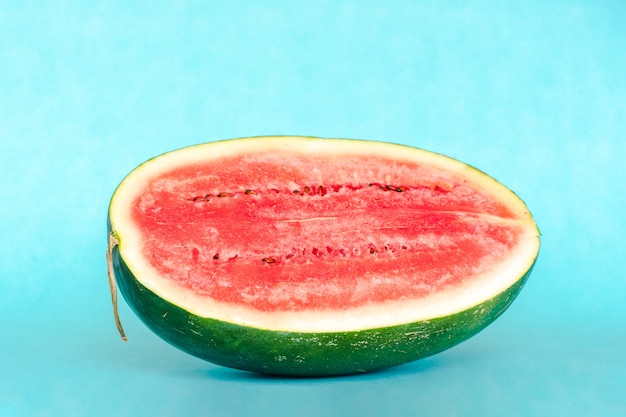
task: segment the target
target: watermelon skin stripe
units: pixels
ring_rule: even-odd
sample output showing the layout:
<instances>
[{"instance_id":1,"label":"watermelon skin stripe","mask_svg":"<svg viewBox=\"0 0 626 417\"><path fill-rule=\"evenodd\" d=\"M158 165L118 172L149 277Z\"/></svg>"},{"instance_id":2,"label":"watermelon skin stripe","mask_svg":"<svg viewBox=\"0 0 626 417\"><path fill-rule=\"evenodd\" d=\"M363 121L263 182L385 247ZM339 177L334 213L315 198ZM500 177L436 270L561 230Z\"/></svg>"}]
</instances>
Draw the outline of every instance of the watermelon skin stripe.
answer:
<instances>
[{"instance_id":1,"label":"watermelon skin stripe","mask_svg":"<svg viewBox=\"0 0 626 417\"><path fill-rule=\"evenodd\" d=\"M524 286L534 266L534 261L525 274L507 289L494 297L466 310L443 317L386 327L344 332L304 332L280 331L244 326L193 314L178 306L163 299L141 284L134 276L115 246L112 250L112 259L116 282L124 298L141 320L154 332L171 345L194 356L219 365L237 369L275 375L313 377L361 373L404 364L439 353L464 341L481 331L502 314L511 304Z\"/></svg>"}]
</instances>

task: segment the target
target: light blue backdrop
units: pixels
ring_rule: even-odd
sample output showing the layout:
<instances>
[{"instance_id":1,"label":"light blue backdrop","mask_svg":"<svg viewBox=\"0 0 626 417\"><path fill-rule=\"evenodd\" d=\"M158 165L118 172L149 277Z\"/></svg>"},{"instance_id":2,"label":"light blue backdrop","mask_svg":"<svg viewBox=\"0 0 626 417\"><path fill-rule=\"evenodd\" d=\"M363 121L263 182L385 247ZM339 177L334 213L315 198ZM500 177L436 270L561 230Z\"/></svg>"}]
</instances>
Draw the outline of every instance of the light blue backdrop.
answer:
<instances>
[{"instance_id":1,"label":"light blue backdrop","mask_svg":"<svg viewBox=\"0 0 626 417\"><path fill-rule=\"evenodd\" d=\"M476 416L626 416L626 293L625 262L626 214L626 3L622 1L295 1L169 2L83 1L14 2L0 0L0 359L0 416L231 416L409 415ZM373 139L409 144L453 156L488 172L518 193L528 203L543 233L543 248L532 278L511 309L483 333L452 350L414 364L363 376L311 380L268 378L216 367L174 350L146 330L123 303L121 313L130 341L120 342L112 318L104 258L107 202L119 181L139 163L162 152L204 141L264 134L292 134Z\"/></svg>"}]
</instances>

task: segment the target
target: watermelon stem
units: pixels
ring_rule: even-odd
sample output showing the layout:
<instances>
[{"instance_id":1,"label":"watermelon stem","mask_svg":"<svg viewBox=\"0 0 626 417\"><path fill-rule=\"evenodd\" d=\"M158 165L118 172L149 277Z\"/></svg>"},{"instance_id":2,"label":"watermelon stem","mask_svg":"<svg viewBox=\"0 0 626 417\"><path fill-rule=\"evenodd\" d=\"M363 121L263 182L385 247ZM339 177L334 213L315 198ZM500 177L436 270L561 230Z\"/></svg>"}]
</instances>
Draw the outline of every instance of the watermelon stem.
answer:
<instances>
[{"instance_id":1,"label":"watermelon stem","mask_svg":"<svg viewBox=\"0 0 626 417\"><path fill-rule=\"evenodd\" d=\"M127 338L123 329L120 319L118 311L117 292L117 288L114 271L112 259L112 252L114 248L118 246L119 242L112 232L109 235L108 247L106 255L108 270L108 278L111 295L112 299L113 309L114 316L117 328L123 341L126 342Z\"/></svg>"}]
</instances>

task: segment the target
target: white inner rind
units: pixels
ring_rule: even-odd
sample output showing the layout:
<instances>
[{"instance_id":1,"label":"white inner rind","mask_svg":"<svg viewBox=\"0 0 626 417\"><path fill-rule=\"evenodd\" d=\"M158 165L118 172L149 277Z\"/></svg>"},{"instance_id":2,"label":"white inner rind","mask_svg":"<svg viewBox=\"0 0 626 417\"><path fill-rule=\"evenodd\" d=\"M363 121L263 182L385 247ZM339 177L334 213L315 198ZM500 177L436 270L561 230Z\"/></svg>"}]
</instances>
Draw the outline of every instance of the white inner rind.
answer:
<instances>
[{"instance_id":1,"label":"white inner rind","mask_svg":"<svg viewBox=\"0 0 626 417\"><path fill-rule=\"evenodd\" d=\"M414 148L384 143L335 139L326 139L295 137L266 137L231 140L200 145L168 153L146 162L126 177L114 194L109 211L111 226L119 242L119 252L129 268L140 283L164 299L197 315L239 324L274 330L311 332L322 331L348 331L389 326L447 316L473 307L503 292L520 279L530 268L539 251L539 232L525 204L511 191L484 173L453 159ZM462 285L447 289L418 299L378 303L338 311L318 310L266 312L216 301L196 293L160 275L144 257L140 231L131 219L129 206L142 191L147 183L163 172L178 166L247 153L272 151L308 155L377 155L400 161L418 161L440 169L459 173L475 187L508 206L517 216L515 222L526 231L507 259L481 275L464 280ZM490 217L488 221L512 222L511 220Z\"/></svg>"}]
</instances>

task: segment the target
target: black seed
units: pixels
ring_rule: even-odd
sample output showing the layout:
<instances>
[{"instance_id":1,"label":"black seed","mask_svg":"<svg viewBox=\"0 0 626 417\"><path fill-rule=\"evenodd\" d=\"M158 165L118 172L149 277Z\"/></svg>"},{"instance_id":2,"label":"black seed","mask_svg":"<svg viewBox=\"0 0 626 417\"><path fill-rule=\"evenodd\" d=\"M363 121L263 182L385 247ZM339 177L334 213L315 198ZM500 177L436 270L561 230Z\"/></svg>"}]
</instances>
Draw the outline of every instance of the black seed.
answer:
<instances>
[{"instance_id":1,"label":"black seed","mask_svg":"<svg viewBox=\"0 0 626 417\"><path fill-rule=\"evenodd\" d=\"M247 189L245 192L245 194L250 195L252 194L256 194L257 193L253 190Z\"/></svg>"},{"instance_id":2,"label":"black seed","mask_svg":"<svg viewBox=\"0 0 626 417\"><path fill-rule=\"evenodd\" d=\"M213 260L218 260L219 258L219 253L215 253L214 257L213 255Z\"/></svg>"},{"instance_id":3,"label":"black seed","mask_svg":"<svg viewBox=\"0 0 626 417\"><path fill-rule=\"evenodd\" d=\"M395 187L397 186L389 185L385 185L385 189L387 190L399 192L403 192L407 190L406 189L404 186Z\"/></svg>"}]
</instances>

